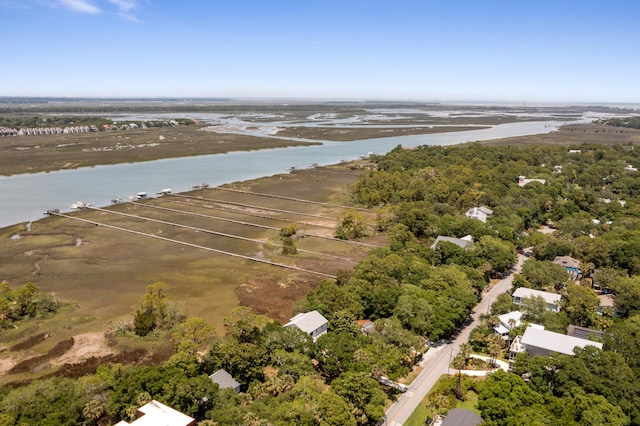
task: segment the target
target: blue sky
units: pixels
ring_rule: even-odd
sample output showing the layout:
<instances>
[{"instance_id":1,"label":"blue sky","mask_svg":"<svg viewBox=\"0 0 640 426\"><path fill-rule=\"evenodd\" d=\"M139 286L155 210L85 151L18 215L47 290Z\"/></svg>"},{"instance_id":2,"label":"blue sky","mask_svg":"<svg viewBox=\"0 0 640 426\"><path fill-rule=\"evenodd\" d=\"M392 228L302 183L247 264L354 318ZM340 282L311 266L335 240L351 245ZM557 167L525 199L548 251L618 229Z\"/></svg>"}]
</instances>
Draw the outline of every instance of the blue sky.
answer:
<instances>
[{"instance_id":1,"label":"blue sky","mask_svg":"<svg viewBox=\"0 0 640 426\"><path fill-rule=\"evenodd\" d=\"M323 0L0 0L0 36L4 61L0 82L0 96L195 97L282 97L364 99L407 99L433 101L476 101L532 103L558 102L563 103L614 102L640 103L640 1L542 0Z\"/></svg>"}]
</instances>

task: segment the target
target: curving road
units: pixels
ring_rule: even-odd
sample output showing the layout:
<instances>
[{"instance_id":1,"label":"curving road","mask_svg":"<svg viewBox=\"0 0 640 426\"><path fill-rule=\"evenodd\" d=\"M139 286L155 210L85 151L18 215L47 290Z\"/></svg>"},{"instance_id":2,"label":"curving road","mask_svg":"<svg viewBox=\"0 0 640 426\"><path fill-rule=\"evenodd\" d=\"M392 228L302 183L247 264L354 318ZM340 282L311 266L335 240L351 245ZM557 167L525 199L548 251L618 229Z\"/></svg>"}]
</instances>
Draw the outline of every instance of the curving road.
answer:
<instances>
[{"instance_id":1,"label":"curving road","mask_svg":"<svg viewBox=\"0 0 640 426\"><path fill-rule=\"evenodd\" d=\"M387 411L385 416L386 420L384 424L390 426L400 426L404 423L443 374L449 374L449 364L458 351L461 344L468 341L470 333L479 323L480 316L489 312L490 306L497 296L511 288L514 273L519 273L522 265L527 258L518 254L518 260L511 274L501 280L489 291L485 295L471 313L472 322L460 331L457 337L452 342L429 350L425 355L420 363L424 368L411 384L408 391L401 396Z\"/></svg>"}]
</instances>

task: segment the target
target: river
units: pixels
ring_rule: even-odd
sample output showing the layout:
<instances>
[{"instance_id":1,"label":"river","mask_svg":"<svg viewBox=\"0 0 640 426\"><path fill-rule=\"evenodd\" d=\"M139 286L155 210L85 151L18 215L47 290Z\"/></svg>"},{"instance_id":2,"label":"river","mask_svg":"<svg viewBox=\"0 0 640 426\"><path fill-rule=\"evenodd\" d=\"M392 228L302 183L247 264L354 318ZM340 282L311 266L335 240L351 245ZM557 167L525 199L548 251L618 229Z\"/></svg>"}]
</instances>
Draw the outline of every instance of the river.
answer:
<instances>
[{"instance_id":1,"label":"river","mask_svg":"<svg viewBox=\"0 0 640 426\"><path fill-rule=\"evenodd\" d=\"M0 206L0 228L41 218L42 212L51 209L70 210L70 205L76 201L92 202L99 206L109 205L113 198L127 199L130 195L145 191L151 195L164 188L170 188L175 192L187 191L195 184L206 183L213 186L283 173L291 166L306 168L313 164L326 165L353 160L373 152L383 154L400 145L407 147L422 145L449 145L482 140L546 133L565 123L557 121L540 121L502 124L488 129L435 134L370 139L347 142L334 142L326 141L321 145L272 149L169 159L145 162L92 167L44 173L17 175L0 178L0 191L2 202Z\"/></svg>"}]
</instances>

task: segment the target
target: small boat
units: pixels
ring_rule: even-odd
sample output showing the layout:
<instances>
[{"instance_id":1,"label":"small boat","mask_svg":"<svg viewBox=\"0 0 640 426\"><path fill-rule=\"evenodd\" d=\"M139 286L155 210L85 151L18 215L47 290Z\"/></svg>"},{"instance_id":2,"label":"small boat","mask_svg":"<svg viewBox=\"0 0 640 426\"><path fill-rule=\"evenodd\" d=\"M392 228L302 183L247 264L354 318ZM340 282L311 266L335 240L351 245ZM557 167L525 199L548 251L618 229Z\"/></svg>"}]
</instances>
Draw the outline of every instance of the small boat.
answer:
<instances>
[{"instance_id":1,"label":"small boat","mask_svg":"<svg viewBox=\"0 0 640 426\"><path fill-rule=\"evenodd\" d=\"M78 202L71 204L70 208L75 209L81 209L86 207L87 203L82 201L78 201Z\"/></svg>"},{"instance_id":2,"label":"small boat","mask_svg":"<svg viewBox=\"0 0 640 426\"><path fill-rule=\"evenodd\" d=\"M166 188L156 192L156 195L160 196L165 195L171 194L172 193L172 189L168 188Z\"/></svg>"},{"instance_id":3,"label":"small boat","mask_svg":"<svg viewBox=\"0 0 640 426\"><path fill-rule=\"evenodd\" d=\"M146 199L148 196L149 195L145 192L138 192L135 197L139 200L144 199Z\"/></svg>"},{"instance_id":4,"label":"small boat","mask_svg":"<svg viewBox=\"0 0 640 426\"><path fill-rule=\"evenodd\" d=\"M209 184L205 183L200 184L192 185L191 189L195 190L208 188L209 186Z\"/></svg>"}]
</instances>

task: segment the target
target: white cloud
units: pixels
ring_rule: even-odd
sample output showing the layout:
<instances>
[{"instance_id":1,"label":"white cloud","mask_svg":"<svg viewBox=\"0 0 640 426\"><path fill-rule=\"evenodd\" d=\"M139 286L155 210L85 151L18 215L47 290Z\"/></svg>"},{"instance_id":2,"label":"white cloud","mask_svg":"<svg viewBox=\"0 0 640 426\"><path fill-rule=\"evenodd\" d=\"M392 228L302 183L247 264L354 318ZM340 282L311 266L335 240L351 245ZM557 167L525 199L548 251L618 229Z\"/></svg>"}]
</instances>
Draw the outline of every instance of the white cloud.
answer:
<instances>
[{"instance_id":1,"label":"white cloud","mask_svg":"<svg viewBox=\"0 0 640 426\"><path fill-rule=\"evenodd\" d=\"M99 8L91 2L87 0L59 0L58 3L61 6L77 12L92 14L96 14L101 12L100 8Z\"/></svg>"},{"instance_id":2,"label":"white cloud","mask_svg":"<svg viewBox=\"0 0 640 426\"><path fill-rule=\"evenodd\" d=\"M141 22L135 13L135 11L138 7L138 2L135 0L108 0L111 4L115 5L118 9L118 16L124 19L134 22Z\"/></svg>"}]
</instances>

